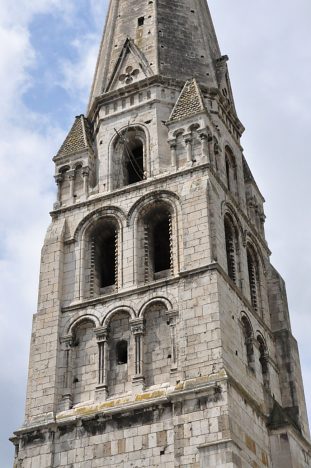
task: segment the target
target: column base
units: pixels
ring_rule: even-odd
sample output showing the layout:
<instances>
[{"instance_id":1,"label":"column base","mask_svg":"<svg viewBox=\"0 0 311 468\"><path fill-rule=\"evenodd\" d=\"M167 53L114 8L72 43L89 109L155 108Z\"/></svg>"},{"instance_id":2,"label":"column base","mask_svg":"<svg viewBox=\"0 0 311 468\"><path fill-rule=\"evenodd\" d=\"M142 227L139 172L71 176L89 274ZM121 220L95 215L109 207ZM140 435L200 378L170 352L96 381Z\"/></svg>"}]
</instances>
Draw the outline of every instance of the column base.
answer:
<instances>
[{"instance_id":1,"label":"column base","mask_svg":"<svg viewBox=\"0 0 311 468\"><path fill-rule=\"evenodd\" d=\"M103 401L107 400L108 396L108 389L107 385L99 385L96 387L95 396L96 401Z\"/></svg>"},{"instance_id":2,"label":"column base","mask_svg":"<svg viewBox=\"0 0 311 468\"><path fill-rule=\"evenodd\" d=\"M62 399L60 405L60 410L65 411L71 409L73 404L72 397L72 396L70 393L62 395Z\"/></svg>"},{"instance_id":3,"label":"column base","mask_svg":"<svg viewBox=\"0 0 311 468\"><path fill-rule=\"evenodd\" d=\"M145 388L145 380L143 376L134 376L132 380L132 385L133 391L135 394L143 392Z\"/></svg>"}]
</instances>

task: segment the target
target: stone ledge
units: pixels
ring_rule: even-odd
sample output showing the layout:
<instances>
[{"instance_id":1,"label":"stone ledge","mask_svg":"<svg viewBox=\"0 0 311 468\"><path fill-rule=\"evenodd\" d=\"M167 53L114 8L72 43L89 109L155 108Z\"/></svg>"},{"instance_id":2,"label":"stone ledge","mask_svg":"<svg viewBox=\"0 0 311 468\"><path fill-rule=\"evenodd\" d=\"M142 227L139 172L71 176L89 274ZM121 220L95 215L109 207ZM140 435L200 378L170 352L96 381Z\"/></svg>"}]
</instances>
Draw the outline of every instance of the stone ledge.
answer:
<instances>
[{"instance_id":1,"label":"stone ledge","mask_svg":"<svg viewBox=\"0 0 311 468\"><path fill-rule=\"evenodd\" d=\"M119 415L129 415L133 413L166 406L172 406L176 402L180 402L195 398L199 398L202 404L206 404L218 401L222 393L221 383L227 383L227 377L224 371L216 375L201 377L182 382L174 387L154 389L140 394L128 396L114 400L109 400L99 403L87 406L81 406L56 414L52 420L39 422L22 428L14 433L12 440L16 442L16 438L22 438L26 441L39 434L49 431L55 431L63 426L74 426L80 422L106 418L110 419Z\"/></svg>"}]
</instances>

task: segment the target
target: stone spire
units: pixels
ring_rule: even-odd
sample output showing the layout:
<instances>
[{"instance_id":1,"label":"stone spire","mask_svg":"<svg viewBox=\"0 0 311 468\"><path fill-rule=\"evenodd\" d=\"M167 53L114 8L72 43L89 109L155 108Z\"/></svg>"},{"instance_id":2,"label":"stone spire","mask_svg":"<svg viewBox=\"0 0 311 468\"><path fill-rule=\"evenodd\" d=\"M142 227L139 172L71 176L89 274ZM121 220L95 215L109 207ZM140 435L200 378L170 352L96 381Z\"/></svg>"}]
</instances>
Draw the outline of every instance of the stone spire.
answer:
<instances>
[{"instance_id":1,"label":"stone spire","mask_svg":"<svg viewBox=\"0 0 311 468\"><path fill-rule=\"evenodd\" d=\"M223 78L218 66L222 61L219 47L208 6L205 0L156 0L152 1L140 0L110 0L109 10L100 49L89 105L91 107L95 98L109 91L124 87L132 82L143 80L151 76L156 75L184 81L195 78L199 84L212 88L219 87Z\"/></svg>"}]
</instances>

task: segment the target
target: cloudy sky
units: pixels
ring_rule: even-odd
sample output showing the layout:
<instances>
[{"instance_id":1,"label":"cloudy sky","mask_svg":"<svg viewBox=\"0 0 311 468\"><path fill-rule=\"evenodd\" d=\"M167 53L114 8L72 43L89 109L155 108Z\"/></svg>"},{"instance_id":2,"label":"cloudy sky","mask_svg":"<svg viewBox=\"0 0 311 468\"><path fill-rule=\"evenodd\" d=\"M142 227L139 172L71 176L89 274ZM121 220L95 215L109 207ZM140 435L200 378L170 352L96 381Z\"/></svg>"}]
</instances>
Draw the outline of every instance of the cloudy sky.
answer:
<instances>
[{"instance_id":1,"label":"cloudy sky","mask_svg":"<svg viewBox=\"0 0 311 468\"><path fill-rule=\"evenodd\" d=\"M36 309L38 274L40 250L55 195L51 158L55 154L75 116L85 110L108 0L0 0L0 84L1 88L0 139L0 352L1 359L0 380L1 421L0 426L0 467L12 468L12 449L7 440L11 433L22 424L32 315ZM231 76L238 113L246 128L243 144L247 158L266 200L267 236L273 254L272 261L286 279L294 333L299 341L306 389L311 389L311 348L309 342L311 291L309 275L311 270L311 246L310 193L311 155L308 140L311 130L311 4L310 0L262 0L258 2L246 0L209 0L223 54L229 54ZM311 410L311 392L305 392Z\"/></svg>"}]
</instances>

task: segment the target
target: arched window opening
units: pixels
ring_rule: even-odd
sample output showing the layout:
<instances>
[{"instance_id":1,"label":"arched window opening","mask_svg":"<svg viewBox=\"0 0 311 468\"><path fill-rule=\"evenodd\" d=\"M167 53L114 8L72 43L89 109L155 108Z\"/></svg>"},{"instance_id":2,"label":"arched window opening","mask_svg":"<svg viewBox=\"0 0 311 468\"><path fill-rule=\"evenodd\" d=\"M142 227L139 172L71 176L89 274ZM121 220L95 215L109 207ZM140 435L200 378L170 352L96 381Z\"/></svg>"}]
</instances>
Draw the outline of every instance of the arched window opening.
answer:
<instances>
[{"instance_id":1,"label":"arched window opening","mask_svg":"<svg viewBox=\"0 0 311 468\"><path fill-rule=\"evenodd\" d=\"M224 224L225 232L225 237L226 251L227 261L228 275L236 284L237 280L237 238L236 231L231 220L229 216L225 216Z\"/></svg>"},{"instance_id":2,"label":"arched window opening","mask_svg":"<svg viewBox=\"0 0 311 468\"><path fill-rule=\"evenodd\" d=\"M154 279L158 279L169 276L171 274L172 266L172 241L171 214L163 207L158 207L160 208L153 209L147 216L145 220L145 231L146 251L145 253L146 257L145 262L148 266L148 271Z\"/></svg>"},{"instance_id":3,"label":"arched window opening","mask_svg":"<svg viewBox=\"0 0 311 468\"><path fill-rule=\"evenodd\" d=\"M91 260L90 287L91 293L102 293L117 287L118 277L118 231L116 223L111 220L100 220L93 230L91 236L91 250L90 254Z\"/></svg>"},{"instance_id":4,"label":"arched window opening","mask_svg":"<svg viewBox=\"0 0 311 468\"><path fill-rule=\"evenodd\" d=\"M268 389L270 388L270 378L269 373L268 358L268 354L266 344L262 336L258 335L257 339L259 346L260 359L259 357L260 362L264 386Z\"/></svg>"},{"instance_id":5,"label":"arched window opening","mask_svg":"<svg viewBox=\"0 0 311 468\"><path fill-rule=\"evenodd\" d=\"M145 179L145 141L146 141L144 132L140 129L136 128L129 128L121 133L117 133L118 137L114 152L112 163L112 184L113 188L118 188L139 182Z\"/></svg>"},{"instance_id":6,"label":"arched window opening","mask_svg":"<svg viewBox=\"0 0 311 468\"><path fill-rule=\"evenodd\" d=\"M126 340L120 340L116 345L116 354L117 364L119 365L123 365L128 363L128 344Z\"/></svg>"},{"instance_id":7,"label":"arched window opening","mask_svg":"<svg viewBox=\"0 0 311 468\"><path fill-rule=\"evenodd\" d=\"M153 248L154 268L154 272L158 273L162 271L170 269L170 225L169 216L164 215L161 220L161 216L155 223L153 227L152 234L153 238L152 240Z\"/></svg>"},{"instance_id":8,"label":"arched window opening","mask_svg":"<svg viewBox=\"0 0 311 468\"><path fill-rule=\"evenodd\" d=\"M236 162L233 154L230 148L227 146L225 149L225 161L226 177L226 181L228 190L234 194L236 194L237 190L237 171Z\"/></svg>"},{"instance_id":9,"label":"arched window opening","mask_svg":"<svg viewBox=\"0 0 311 468\"><path fill-rule=\"evenodd\" d=\"M254 309L258 312L259 304L259 272L257 256L253 250L249 245L247 248L247 258L248 268L249 280L250 292L251 302Z\"/></svg>"},{"instance_id":10,"label":"arched window opening","mask_svg":"<svg viewBox=\"0 0 311 468\"><path fill-rule=\"evenodd\" d=\"M254 359L253 338L253 334L252 327L247 317L243 316L241 320L242 324L243 334L246 352L247 362L249 368L253 371L254 371Z\"/></svg>"},{"instance_id":11,"label":"arched window opening","mask_svg":"<svg viewBox=\"0 0 311 468\"><path fill-rule=\"evenodd\" d=\"M133 139L125 143L124 148L124 158L126 162L127 176L127 180L125 185L129 185L138 182L142 181L144 178L144 150L143 143L138 139Z\"/></svg>"}]
</instances>

